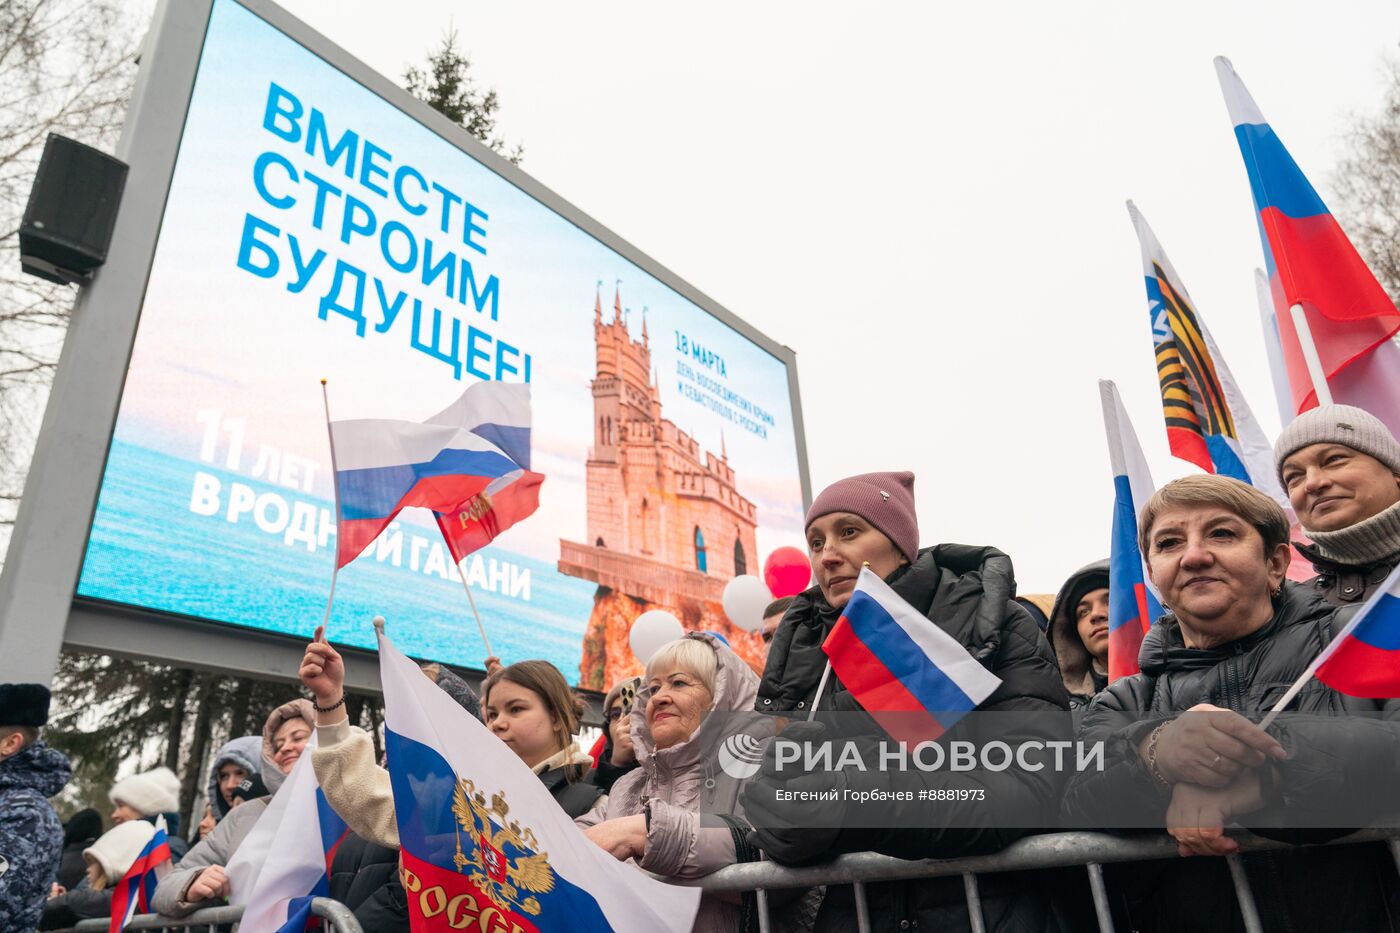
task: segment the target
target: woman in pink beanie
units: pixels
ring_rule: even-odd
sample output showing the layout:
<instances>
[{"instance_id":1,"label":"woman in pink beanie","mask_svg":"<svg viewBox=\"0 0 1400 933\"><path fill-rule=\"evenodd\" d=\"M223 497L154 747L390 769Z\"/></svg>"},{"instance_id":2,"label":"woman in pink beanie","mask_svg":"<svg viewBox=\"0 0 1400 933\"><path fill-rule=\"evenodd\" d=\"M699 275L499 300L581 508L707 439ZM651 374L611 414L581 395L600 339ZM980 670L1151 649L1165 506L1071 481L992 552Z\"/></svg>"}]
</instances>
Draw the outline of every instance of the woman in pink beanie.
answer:
<instances>
[{"instance_id":1,"label":"woman in pink beanie","mask_svg":"<svg viewBox=\"0 0 1400 933\"><path fill-rule=\"evenodd\" d=\"M864 564L933 625L952 637L1002 682L976 709L1043 714L1023 717L966 717L948 735L981 743L997 739L1009 743L1067 741L1073 736L1067 709L1068 699L1048 644L1030 615L1016 603L1011 559L996 548L949 544L920 548L912 472L882 472L852 476L830 485L816 497L805 518L806 539L816 585L794 599L773 640L755 707L760 711L794 718L781 735L794 742L823 743L837 729L844 737L886 736L833 671L817 699L828 658L821 647L849 601ZM787 781L800 778L804 791L818 790L823 778L852 790L911 791L911 797L970 778L948 772L839 770L813 773L775 767L773 745L757 778L745 791L744 806L755 828L754 839L775 861L800 863L868 849L906 859L945 859L997 851L1028 832L990 824L974 829L929 823L926 803L889 803L890 808L908 807L909 813L884 813L883 828L860 824L860 814L849 811L835 819L812 820L811 805L786 792ZM870 884L867 894L874 929L967 929L970 924L961 877ZM1044 889L1012 874L982 876L981 902L991 930L1052 929L1043 923L1051 911ZM1038 771L1015 769L975 776L984 783L986 796L1028 814L1057 812L1062 775L1049 768ZM830 887L817 921L818 931L856 928L851 889ZM805 722L815 700L820 711L815 722ZM1000 725L1010 719L1018 723L1013 734Z\"/></svg>"}]
</instances>

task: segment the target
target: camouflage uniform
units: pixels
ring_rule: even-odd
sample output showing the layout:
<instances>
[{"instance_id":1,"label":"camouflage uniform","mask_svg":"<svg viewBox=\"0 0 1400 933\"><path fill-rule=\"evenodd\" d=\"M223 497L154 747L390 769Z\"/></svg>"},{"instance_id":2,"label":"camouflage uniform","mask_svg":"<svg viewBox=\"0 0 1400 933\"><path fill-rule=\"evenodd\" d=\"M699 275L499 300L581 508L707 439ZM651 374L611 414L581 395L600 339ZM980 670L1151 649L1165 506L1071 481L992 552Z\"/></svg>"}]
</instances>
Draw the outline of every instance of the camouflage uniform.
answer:
<instances>
[{"instance_id":1,"label":"camouflage uniform","mask_svg":"<svg viewBox=\"0 0 1400 933\"><path fill-rule=\"evenodd\" d=\"M59 818L47 799L61 791L71 777L71 767L65 756L48 746L41 740L0 763L0 931L35 930L55 876L63 844L63 831Z\"/></svg>"}]
</instances>

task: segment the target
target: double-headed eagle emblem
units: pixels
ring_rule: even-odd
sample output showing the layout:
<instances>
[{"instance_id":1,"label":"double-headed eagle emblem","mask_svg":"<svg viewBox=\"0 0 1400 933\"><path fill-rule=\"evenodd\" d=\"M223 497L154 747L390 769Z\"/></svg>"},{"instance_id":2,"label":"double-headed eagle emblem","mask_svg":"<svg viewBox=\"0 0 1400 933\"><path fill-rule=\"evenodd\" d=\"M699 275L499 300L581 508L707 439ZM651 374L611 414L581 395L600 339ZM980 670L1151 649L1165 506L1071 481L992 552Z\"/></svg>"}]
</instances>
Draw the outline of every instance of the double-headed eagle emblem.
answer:
<instances>
[{"instance_id":1,"label":"double-headed eagle emblem","mask_svg":"<svg viewBox=\"0 0 1400 933\"><path fill-rule=\"evenodd\" d=\"M554 888L555 878L546 852L538 851L539 845L532 829L521 827L518 821L508 819L509 808L503 791L493 794L488 806L484 793L470 779L461 779L454 790L452 810L459 827L454 865L501 910L539 915L541 908L535 894L546 894ZM463 855L460 836L462 831L468 833L474 844L471 856Z\"/></svg>"}]
</instances>

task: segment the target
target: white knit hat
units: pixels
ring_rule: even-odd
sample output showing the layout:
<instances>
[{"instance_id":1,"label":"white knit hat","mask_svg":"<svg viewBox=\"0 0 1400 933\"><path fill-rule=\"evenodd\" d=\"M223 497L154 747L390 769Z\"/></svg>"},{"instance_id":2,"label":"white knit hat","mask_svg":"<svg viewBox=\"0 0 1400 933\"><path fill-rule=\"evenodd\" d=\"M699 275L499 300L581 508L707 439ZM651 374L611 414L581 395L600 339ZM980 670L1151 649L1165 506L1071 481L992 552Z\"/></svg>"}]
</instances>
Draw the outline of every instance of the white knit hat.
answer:
<instances>
[{"instance_id":1,"label":"white knit hat","mask_svg":"<svg viewBox=\"0 0 1400 933\"><path fill-rule=\"evenodd\" d=\"M1375 458L1395 474L1400 475L1400 444L1385 424L1369 412L1353 406L1334 404L1314 408L1301 414L1282 431L1274 446L1275 464L1281 482L1283 462L1294 453L1313 444L1331 443L1347 447Z\"/></svg>"},{"instance_id":2,"label":"white knit hat","mask_svg":"<svg viewBox=\"0 0 1400 933\"><path fill-rule=\"evenodd\" d=\"M82 851L87 862L99 864L106 877L109 886L122 878L154 835L155 827L150 823L143 820L131 820L119 824L104 834L91 846Z\"/></svg>"},{"instance_id":3,"label":"white knit hat","mask_svg":"<svg viewBox=\"0 0 1400 933\"><path fill-rule=\"evenodd\" d=\"M179 810L180 780L169 768L160 767L150 771L139 773L118 781L110 790L109 796L114 804L124 804L133 808L146 817Z\"/></svg>"}]
</instances>

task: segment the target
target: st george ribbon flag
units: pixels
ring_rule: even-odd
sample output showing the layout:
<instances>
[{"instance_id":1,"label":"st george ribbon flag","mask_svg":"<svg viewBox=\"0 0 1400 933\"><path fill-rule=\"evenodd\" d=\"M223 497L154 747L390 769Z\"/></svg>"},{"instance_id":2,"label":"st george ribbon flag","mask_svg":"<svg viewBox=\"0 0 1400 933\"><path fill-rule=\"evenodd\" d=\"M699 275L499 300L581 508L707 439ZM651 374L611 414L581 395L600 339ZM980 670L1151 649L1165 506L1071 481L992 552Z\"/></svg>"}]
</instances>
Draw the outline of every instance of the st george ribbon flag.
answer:
<instances>
[{"instance_id":1,"label":"st george ribbon flag","mask_svg":"<svg viewBox=\"0 0 1400 933\"><path fill-rule=\"evenodd\" d=\"M232 891L231 902L246 907L239 930L243 933L300 933L309 921L311 899L329 896L329 872L338 847L348 834L346 822L332 809L319 786L311 760L315 742L314 734L296 764L241 844L226 868Z\"/></svg>"},{"instance_id":2,"label":"st george ribbon flag","mask_svg":"<svg viewBox=\"0 0 1400 933\"><path fill-rule=\"evenodd\" d=\"M483 503L499 501L504 514L508 509L513 521L532 511L513 501L521 496L537 504L539 479L527 469L529 455L528 387L482 381L471 386L449 407L423 423L386 419L356 419L331 422L338 515L338 567L353 562L404 507L423 507L437 512L445 534L454 522L465 532L472 521L480 523ZM464 519L457 514L475 499L478 503L477 514ZM525 424L520 424L518 396L524 395ZM524 464L511 454L524 455Z\"/></svg>"},{"instance_id":3,"label":"st george ribbon flag","mask_svg":"<svg viewBox=\"0 0 1400 933\"><path fill-rule=\"evenodd\" d=\"M862 568L849 601L822 646L842 684L891 737L912 746L936 739L995 691L1002 681L971 656L964 646L907 602L867 566Z\"/></svg>"},{"instance_id":4,"label":"st george ribbon flag","mask_svg":"<svg viewBox=\"0 0 1400 933\"><path fill-rule=\"evenodd\" d=\"M1115 492L1110 551L1110 585L1108 674L1110 682L1140 672L1138 660L1143 638L1150 627L1163 613L1160 600L1147 576L1145 557L1138 546L1137 524L1140 511L1155 491L1150 472L1133 427L1113 381L1100 380L1099 384Z\"/></svg>"},{"instance_id":5,"label":"st george ribbon flag","mask_svg":"<svg viewBox=\"0 0 1400 933\"><path fill-rule=\"evenodd\" d=\"M1314 663L1317 678L1334 689L1352 696L1368 698L1400 698L1400 568L1398 566L1320 654Z\"/></svg>"},{"instance_id":6,"label":"st george ribbon flag","mask_svg":"<svg viewBox=\"0 0 1400 933\"><path fill-rule=\"evenodd\" d=\"M412 928L417 933L443 933L458 929L541 931L625 931L629 933L684 933L692 928L701 895L699 888L668 885L615 858L587 838L517 755L420 672L380 631L380 670L385 699L385 737Z\"/></svg>"},{"instance_id":7,"label":"st george ribbon flag","mask_svg":"<svg viewBox=\"0 0 1400 933\"><path fill-rule=\"evenodd\" d=\"M1207 472L1232 477L1259 488L1287 510L1291 509L1286 493L1277 480L1272 449L1186 289L1145 218L1130 200L1127 206L1141 246L1152 331L1169 446L1173 455L1196 465Z\"/></svg>"},{"instance_id":8,"label":"st george ribbon flag","mask_svg":"<svg viewBox=\"0 0 1400 933\"><path fill-rule=\"evenodd\" d=\"M1248 174L1258 220L1295 414L1316 406L1317 398L1290 310L1296 304L1302 308L1334 402L1359 406L1377 415L1394 431L1400 434L1400 344L1393 338L1400 330L1400 313L1266 120L1227 58L1215 58L1217 73Z\"/></svg>"},{"instance_id":9,"label":"st george ribbon flag","mask_svg":"<svg viewBox=\"0 0 1400 933\"><path fill-rule=\"evenodd\" d=\"M169 845L165 816L159 816L156 821L153 833L127 871L113 888L110 914L109 933L121 933L134 915L154 912L153 904L155 888L171 867L172 854Z\"/></svg>"},{"instance_id":10,"label":"st george ribbon flag","mask_svg":"<svg viewBox=\"0 0 1400 933\"><path fill-rule=\"evenodd\" d=\"M485 546L506 530L538 510L540 491L545 476L530 470L532 417L529 384L482 382L473 385L451 406L429 420L430 423L471 425L472 433L493 443L522 469L494 479L482 492L448 513L439 510L435 517L456 563Z\"/></svg>"}]
</instances>

